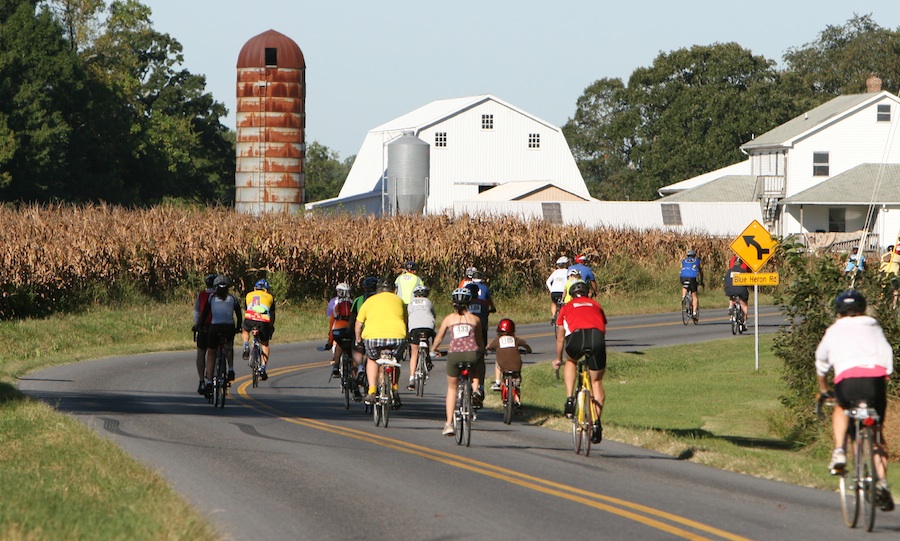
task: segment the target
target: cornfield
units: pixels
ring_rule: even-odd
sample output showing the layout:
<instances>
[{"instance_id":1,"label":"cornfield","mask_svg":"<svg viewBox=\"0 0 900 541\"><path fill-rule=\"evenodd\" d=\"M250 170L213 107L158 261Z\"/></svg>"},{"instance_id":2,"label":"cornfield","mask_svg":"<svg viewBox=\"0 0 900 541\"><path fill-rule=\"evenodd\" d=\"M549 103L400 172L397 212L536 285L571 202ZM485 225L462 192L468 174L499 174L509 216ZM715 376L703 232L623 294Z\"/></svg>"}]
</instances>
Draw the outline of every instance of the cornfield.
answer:
<instances>
[{"instance_id":1,"label":"cornfield","mask_svg":"<svg viewBox=\"0 0 900 541\"><path fill-rule=\"evenodd\" d=\"M61 309L73 299L85 299L85 292L104 291L125 282L147 294L164 296L182 288L198 286L204 275L214 272L232 276L239 291L263 276L281 276L287 297L323 297L341 280L356 286L366 275L392 277L404 261L415 260L427 284L440 290L452 289L468 266L483 268L496 290L512 292L525 288L541 289L558 256L584 253L595 270L616 260L649 267L670 267L690 246L708 260L723 262L730 254L728 240L692 234L562 226L508 217L399 216L385 219L367 216L304 214L243 215L224 208L180 208L167 205L143 210L104 206L0 206L0 216L6 225L0 273L0 318L12 318Z\"/></svg>"}]
</instances>

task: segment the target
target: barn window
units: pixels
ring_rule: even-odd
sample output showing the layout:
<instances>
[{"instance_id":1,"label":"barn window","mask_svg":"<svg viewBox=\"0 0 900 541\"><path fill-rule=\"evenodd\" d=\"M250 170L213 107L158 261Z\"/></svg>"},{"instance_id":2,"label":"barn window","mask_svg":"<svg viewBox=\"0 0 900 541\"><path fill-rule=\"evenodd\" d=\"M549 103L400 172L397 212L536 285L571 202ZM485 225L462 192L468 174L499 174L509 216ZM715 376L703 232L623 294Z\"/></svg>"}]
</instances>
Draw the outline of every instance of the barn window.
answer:
<instances>
[{"instance_id":1,"label":"barn window","mask_svg":"<svg viewBox=\"0 0 900 541\"><path fill-rule=\"evenodd\" d=\"M877 122L890 122L891 118L891 109L890 104L878 104L877 107Z\"/></svg>"},{"instance_id":2,"label":"barn window","mask_svg":"<svg viewBox=\"0 0 900 541\"><path fill-rule=\"evenodd\" d=\"M435 132L435 147L447 147L447 132Z\"/></svg>"},{"instance_id":3,"label":"barn window","mask_svg":"<svg viewBox=\"0 0 900 541\"><path fill-rule=\"evenodd\" d=\"M265 66L277 66L277 48L265 48Z\"/></svg>"},{"instance_id":4,"label":"barn window","mask_svg":"<svg viewBox=\"0 0 900 541\"><path fill-rule=\"evenodd\" d=\"M829 152L813 152L813 176L829 176Z\"/></svg>"},{"instance_id":5,"label":"barn window","mask_svg":"<svg viewBox=\"0 0 900 541\"><path fill-rule=\"evenodd\" d=\"M679 226L683 225L679 204L665 204L661 203L660 208L664 225L673 226Z\"/></svg>"},{"instance_id":6,"label":"barn window","mask_svg":"<svg viewBox=\"0 0 900 541\"><path fill-rule=\"evenodd\" d=\"M482 130L493 130L494 126L494 119L492 114L482 114L481 117Z\"/></svg>"},{"instance_id":7,"label":"barn window","mask_svg":"<svg viewBox=\"0 0 900 541\"><path fill-rule=\"evenodd\" d=\"M536 149L540 148L540 133L528 133L528 149Z\"/></svg>"}]
</instances>

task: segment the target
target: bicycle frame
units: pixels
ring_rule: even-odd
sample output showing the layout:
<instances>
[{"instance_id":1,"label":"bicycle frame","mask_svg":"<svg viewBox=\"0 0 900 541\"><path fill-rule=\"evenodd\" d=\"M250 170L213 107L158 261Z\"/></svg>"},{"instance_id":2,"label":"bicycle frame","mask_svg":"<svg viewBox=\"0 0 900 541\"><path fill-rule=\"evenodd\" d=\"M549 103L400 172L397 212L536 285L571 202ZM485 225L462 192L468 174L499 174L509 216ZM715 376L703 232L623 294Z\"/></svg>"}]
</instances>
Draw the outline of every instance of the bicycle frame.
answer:
<instances>
[{"instance_id":1,"label":"bicycle frame","mask_svg":"<svg viewBox=\"0 0 900 541\"><path fill-rule=\"evenodd\" d=\"M855 528L860 510L862 506L864 526L867 532L874 528L875 508L875 485L877 478L874 461L874 450L880 443L880 418L876 410L867 406L867 402L861 402L853 407L845 410L845 414L849 417L851 425L845 440L845 449L851 441L853 445L853 461L852 468L846 469L840 479L842 513L848 527Z\"/></svg>"},{"instance_id":2,"label":"bicycle frame","mask_svg":"<svg viewBox=\"0 0 900 541\"><path fill-rule=\"evenodd\" d=\"M517 371L504 371L502 375L501 386L501 399L503 406L503 422L510 425L512 418L515 413L517 403L521 408L520 395L520 389L521 373Z\"/></svg>"},{"instance_id":3,"label":"bicycle frame","mask_svg":"<svg viewBox=\"0 0 900 541\"><path fill-rule=\"evenodd\" d=\"M585 350L582 356L577 362L577 371L575 383L575 413L572 418L573 441L576 455L583 449L585 456L589 456L595 414L593 404L593 396L589 369L587 365L587 360L592 354L592 350Z\"/></svg>"},{"instance_id":4,"label":"bicycle frame","mask_svg":"<svg viewBox=\"0 0 900 541\"><path fill-rule=\"evenodd\" d=\"M394 371L399 369L401 365L394 358L394 351L392 347L383 347L380 351L380 358L376 361L379 367L376 398L373 408L374 421L376 426L382 423L387 428L391 409L394 407L393 388L393 379Z\"/></svg>"},{"instance_id":5,"label":"bicycle frame","mask_svg":"<svg viewBox=\"0 0 900 541\"><path fill-rule=\"evenodd\" d=\"M745 323L745 315L740 301L740 297L736 295L733 295L729 297L733 304L733 310L730 318L732 334L734 335L739 334L743 334Z\"/></svg>"},{"instance_id":6,"label":"bicycle frame","mask_svg":"<svg viewBox=\"0 0 900 541\"><path fill-rule=\"evenodd\" d=\"M682 320L684 325L687 325L689 321L693 321L695 325L698 323L694 318L692 293L689 289L690 282L687 280L683 280L682 285L686 292L681 301Z\"/></svg>"},{"instance_id":7,"label":"bicycle frame","mask_svg":"<svg viewBox=\"0 0 900 541\"><path fill-rule=\"evenodd\" d=\"M224 408L228 385L227 370L226 347L224 337L222 337L216 351L216 359L213 367L212 390L210 401L215 407Z\"/></svg>"},{"instance_id":8,"label":"bicycle frame","mask_svg":"<svg viewBox=\"0 0 900 541\"><path fill-rule=\"evenodd\" d=\"M424 389L428 376L427 363L429 359L430 351L430 347L428 341L427 334L421 331L417 337L418 341L418 352L416 369L414 374L415 390L417 396L424 396Z\"/></svg>"},{"instance_id":9,"label":"bicycle frame","mask_svg":"<svg viewBox=\"0 0 900 541\"><path fill-rule=\"evenodd\" d=\"M260 376L262 353L261 344L259 338L260 327L253 325L250 332L252 337L252 342L250 354L250 360L248 361L248 365L251 369L252 381L252 387L257 387Z\"/></svg>"}]
</instances>

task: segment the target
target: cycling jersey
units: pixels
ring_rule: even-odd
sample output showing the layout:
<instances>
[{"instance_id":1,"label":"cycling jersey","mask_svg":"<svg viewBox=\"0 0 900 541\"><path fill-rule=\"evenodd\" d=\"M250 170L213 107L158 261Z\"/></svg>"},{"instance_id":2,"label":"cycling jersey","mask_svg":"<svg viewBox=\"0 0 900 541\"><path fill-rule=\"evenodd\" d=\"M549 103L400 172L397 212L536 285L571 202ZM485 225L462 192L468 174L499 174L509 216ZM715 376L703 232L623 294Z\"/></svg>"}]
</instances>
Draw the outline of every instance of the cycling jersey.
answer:
<instances>
[{"instance_id":1,"label":"cycling jersey","mask_svg":"<svg viewBox=\"0 0 900 541\"><path fill-rule=\"evenodd\" d=\"M448 326L448 331L451 338L450 344L448 348L448 353L456 353L477 351L478 347L475 335L475 326L467 322L460 322Z\"/></svg>"},{"instance_id":2,"label":"cycling jersey","mask_svg":"<svg viewBox=\"0 0 900 541\"><path fill-rule=\"evenodd\" d=\"M423 328L434 329L435 325L435 313L433 304L427 297L414 297L407 307L408 315L408 330Z\"/></svg>"},{"instance_id":3,"label":"cycling jersey","mask_svg":"<svg viewBox=\"0 0 900 541\"><path fill-rule=\"evenodd\" d=\"M552 293L565 293L565 288L564 290L568 275L567 269L556 269L547 279L546 283L548 290Z\"/></svg>"},{"instance_id":4,"label":"cycling jersey","mask_svg":"<svg viewBox=\"0 0 900 541\"><path fill-rule=\"evenodd\" d=\"M382 292L371 296L363 303L356 318L358 322L364 323L361 339L405 339L407 335L407 329L405 313L405 306L399 296L391 292Z\"/></svg>"},{"instance_id":5,"label":"cycling jersey","mask_svg":"<svg viewBox=\"0 0 900 541\"><path fill-rule=\"evenodd\" d=\"M515 336L507 335L495 337L486 348L490 350L496 351L496 362L502 371L520 371L522 364L521 354L519 348L528 348L527 351L531 351L524 339Z\"/></svg>"},{"instance_id":6,"label":"cycling jersey","mask_svg":"<svg viewBox=\"0 0 900 541\"><path fill-rule=\"evenodd\" d=\"M409 304L413 297L413 289L420 285L424 285L420 277L410 272L405 272L395 279L396 294L403 300L404 304Z\"/></svg>"},{"instance_id":7,"label":"cycling jersey","mask_svg":"<svg viewBox=\"0 0 900 541\"><path fill-rule=\"evenodd\" d=\"M577 269L580 273L581 279L589 284L596 281L595 276L591 269L587 266L581 263L577 263L568 267L567 271L568 270Z\"/></svg>"},{"instance_id":8,"label":"cycling jersey","mask_svg":"<svg viewBox=\"0 0 900 541\"><path fill-rule=\"evenodd\" d=\"M606 316L598 302L587 297L581 296L574 299L562 306L557 317L557 325L562 325L566 336L577 330L586 329L597 329L605 333Z\"/></svg>"},{"instance_id":9,"label":"cycling jersey","mask_svg":"<svg viewBox=\"0 0 900 541\"><path fill-rule=\"evenodd\" d=\"M240 320L240 306L238 300L232 295L228 294L224 300L213 294L209 296L207 305L201 318L208 313L210 316L210 325L234 325L235 321L234 316L236 315L239 322Z\"/></svg>"},{"instance_id":10,"label":"cycling jersey","mask_svg":"<svg viewBox=\"0 0 900 541\"><path fill-rule=\"evenodd\" d=\"M696 257L687 257L682 260L681 265L680 278L699 278L701 263L700 258Z\"/></svg>"},{"instance_id":11,"label":"cycling jersey","mask_svg":"<svg viewBox=\"0 0 900 541\"><path fill-rule=\"evenodd\" d=\"M245 319L265 323L274 322L274 299L272 295L264 290L254 290L246 295L246 306Z\"/></svg>"}]
</instances>

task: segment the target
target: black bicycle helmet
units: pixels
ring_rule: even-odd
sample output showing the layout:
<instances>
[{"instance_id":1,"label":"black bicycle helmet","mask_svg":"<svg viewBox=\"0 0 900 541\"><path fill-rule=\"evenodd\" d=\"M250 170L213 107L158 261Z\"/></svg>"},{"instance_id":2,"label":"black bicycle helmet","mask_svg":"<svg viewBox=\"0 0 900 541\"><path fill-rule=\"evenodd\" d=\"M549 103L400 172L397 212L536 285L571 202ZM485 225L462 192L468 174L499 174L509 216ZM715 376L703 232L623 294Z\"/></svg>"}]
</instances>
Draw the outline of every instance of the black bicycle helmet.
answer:
<instances>
[{"instance_id":1,"label":"black bicycle helmet","mask_svg":"<svg viewBox=\"0 0 900 541\"><path fill-rule=\"evenodd\" d=\"M218 276L215 274L209 274L205 279L205 283L207 288L209 289L214 288L215 280Z\"/></svg>"},{"instance_id":2,"label":"black bicycle helmet","mask_svg":"<svg viewBox=\"0 0 900 541\"><path fill-rule=\"evenodd\" d=\"M378 279L374 277L370 276L364 279L362 283L363 290L366 292L374 292L378 283Z\"/></svg>"},{"instance_id":3,"label":"black bicycle helmet","mask_svg":"<svg viewBox=\"0 0 900 541\"><path fill-rule=\"evenodd\" d=\"M451 297L453 304L469 304L472 299L472 294L470 290L466 288L457 288L452 292Z\"/></svg>"},{"instance_id":4,"label":"black bicycle helmet","mask_svg":"<svg viewBox=\"0 0 900 541\"><path fill-rule=\"evenodd\" d=\"M404 263L404 268L409 271L413 271L417 270L417 265L414 261L408 261Z\"/></svg>"},{"instance_id":5,"label":"black bicycle helmet","mask_svg":"<svg viewBox=\"0 0 900 541\"><path fill-rule=\"evenodd\" d=\"M863 295L857 291L853 290L846 290L838 295L834 302L835 311L838 315L857 314L862 314L866 312L867 302Z\"/></svg>"},{"instance_id":6,"label":"black bicycle helmet","mask_svg":"<svg viewBox=\"0 0 900 541\"><path fill-rule=\"evenodd\" d=\"M394 290L393 286L385 279L378 279L377 284L375 288L375 292L377 293L390 292Z\"/></svg>"},{"instance_id":7,"label":"black bicycle helmet","mask_svg":"<svg viewBox=\"0 0 900 541\"><path fill-rule=\"evenodd\" d=\"M218 275L214 280L214 287L218 289L226 289L230 288L232 283L230 279L226 276L222 275Z\"/></svg>"},{"instance_id":8,"label":"black bicycle helmet","mask_svg":"<svg viewBox=\"0 0 900 541\"><path fill-rule=\"evenodd\" d=\"M574 297L579 296L584 296L588 295L589 289L587 283L582 280L577 280L572 283L569 287L569 292L570 296Z\"/></svg>"}]
</instances>

